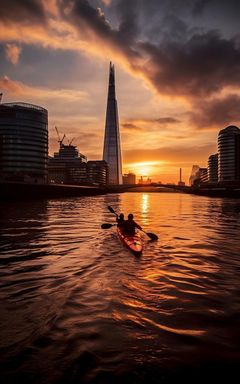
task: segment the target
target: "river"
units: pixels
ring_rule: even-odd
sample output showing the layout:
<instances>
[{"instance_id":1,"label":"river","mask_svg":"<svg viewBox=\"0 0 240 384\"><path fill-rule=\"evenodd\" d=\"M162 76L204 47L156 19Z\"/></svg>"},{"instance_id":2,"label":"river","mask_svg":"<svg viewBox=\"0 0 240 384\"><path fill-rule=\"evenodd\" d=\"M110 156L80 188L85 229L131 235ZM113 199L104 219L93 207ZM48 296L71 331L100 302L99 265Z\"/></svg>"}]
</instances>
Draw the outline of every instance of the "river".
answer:
<instances>
[{"instance_id":1,"label":"river","mask_svg":"<svg viewBox=\"0 0 240 384\"><path fill-rule=\"evenodd\" d=\"M200 382L225 378L229 380L230 374L238 373L240 356L240 200L212 198L174 193L125 193L100 196L10 203L1 203L0 276L0 375L2 383L46 384L81 383L170 383L182 379L186 382ZM146 231L156 233L160 239L151 243L145 234L144 250L141 257L134 257L119 240L114 228L102 230L101 223L114 223L114 217L106 208L109 204L118 212L133 213L136 220Z\"/></svg>"}]
</instances>

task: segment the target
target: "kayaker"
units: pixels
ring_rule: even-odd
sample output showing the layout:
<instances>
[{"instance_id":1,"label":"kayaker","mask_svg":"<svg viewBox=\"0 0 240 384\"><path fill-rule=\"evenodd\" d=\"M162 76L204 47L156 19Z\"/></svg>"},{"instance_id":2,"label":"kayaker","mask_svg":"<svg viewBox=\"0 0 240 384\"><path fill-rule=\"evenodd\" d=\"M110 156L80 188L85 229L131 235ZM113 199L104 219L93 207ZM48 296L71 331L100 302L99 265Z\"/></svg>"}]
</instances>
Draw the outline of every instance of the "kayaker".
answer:
<instances>
[{"instance_id":1,"label":"kayaker","mask_svg":"<svg viewBox=\"0 0 240 384\"><path fill-rule=\"evenodd\" d=\"M117 226L120 227L124 226L125 220L124 219L124 215L125 214L121 213L120 214L117 218Z\"/></svg>"},{"instance_id":2,"label":"kayaker","mask_svg":"<svg viewBox=\"0 0 240 384\"><path fill-rule=\"evenodd\" d=\"M134 218L133 214L130 213L128 216L128 220L125 220L123 225L124 233L131 235L133 235L135 234L135 230L136 228L140 230L142 230L141 226L136 223L133 219Z\"/></svg>"}]
</instances>

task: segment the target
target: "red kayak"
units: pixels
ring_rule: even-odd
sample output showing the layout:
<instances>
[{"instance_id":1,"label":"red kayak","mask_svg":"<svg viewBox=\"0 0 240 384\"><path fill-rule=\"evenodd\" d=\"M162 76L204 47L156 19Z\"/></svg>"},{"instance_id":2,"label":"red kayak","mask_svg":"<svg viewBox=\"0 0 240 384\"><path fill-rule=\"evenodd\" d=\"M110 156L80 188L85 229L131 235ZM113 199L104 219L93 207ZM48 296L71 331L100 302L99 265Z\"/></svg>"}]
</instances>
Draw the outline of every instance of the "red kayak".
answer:
<instances>
[{"instance_id":1,"label":"red kayak","mask_svg":"<svg viewBox=\"0 0 240 384\"><path fill-rule=\"evenodd\" d=\"M117 231L118 235L121 240L130 251L133 252L134 255L139 256L141 255L143 248L143 244L141 236L139 232L137 232L133 235L129 235L125 234L121 231L121 228L117 227Z\"/></svg>"}]
</instances>

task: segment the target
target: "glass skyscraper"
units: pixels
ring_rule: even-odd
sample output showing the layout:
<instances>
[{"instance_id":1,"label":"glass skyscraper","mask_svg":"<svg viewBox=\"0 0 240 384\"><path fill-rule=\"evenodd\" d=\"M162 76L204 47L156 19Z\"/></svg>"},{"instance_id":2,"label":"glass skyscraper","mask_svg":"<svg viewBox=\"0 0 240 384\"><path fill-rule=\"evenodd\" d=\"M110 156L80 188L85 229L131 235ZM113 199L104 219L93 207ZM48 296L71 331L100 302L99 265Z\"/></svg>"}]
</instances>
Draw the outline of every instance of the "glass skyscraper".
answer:
<instances>
[{"instance_id":1,"label":"glass skyscraper","mask_svg":"<svg viewBox=\"0 0 240 384\"><path fill-rule=\"evenodd\" d=\"M38 183L47 183L48 146L48 111L42 107L30 104L19 102L14 103L8 103L0 104L0 178L7 180Z\"/></svg>"},{"instance_id":2,"label":"glass skyscraper","mask_svg":"<svg viewBox=\"0 0 240 384\"><path fill-rule=\"evenodd\" d=\"M111 62L110 64L109 81L108 94L105 129L104 146L103 155L103 159L108 163L109 167L109 184L122 184L122 170L121 151L120 140L119 127L118 112L116 96L115 91L115 79L114 66Z\"/></svg>"}]
</instances>

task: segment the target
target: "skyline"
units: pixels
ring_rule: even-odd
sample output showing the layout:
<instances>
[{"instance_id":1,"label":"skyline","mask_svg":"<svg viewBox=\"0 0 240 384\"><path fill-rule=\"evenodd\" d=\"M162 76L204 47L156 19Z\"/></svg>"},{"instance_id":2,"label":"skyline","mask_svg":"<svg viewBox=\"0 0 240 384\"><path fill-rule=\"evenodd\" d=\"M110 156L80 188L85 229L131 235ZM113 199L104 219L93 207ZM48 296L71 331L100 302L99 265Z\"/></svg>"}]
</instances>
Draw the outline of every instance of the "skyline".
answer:
<instances>
[{"instance_id":1,"label":"skyline","mask_svg":"<svg viewBox=\"0 0 240 384\"><path fill-rule=\"evenodd\" d=\"M119 1L43 1L3 2L0 18L0 90L3 94L3 102L20 101L33 103L47 108L49 112L49 152L50 156L58 147L55 126L70 139L74 138L74 145L91 160L101 158L103 147L105 115L107 96L108 61L114 61L117 72L117 84L123 163L123 172L132 171L139 176L144 173L155 181L178 182L180 166L183 172L183 180L187 182L193 164L207 166L208 156L217 151L217 136L219 131L229 125L240 125L239 103L240 99L239 85L240 79L240 49L238 27L240 8L234 1L223 2L215 1L191 1L185 0L180 3L174 0L158 1Z\"/></svg>"}]
</instances>

